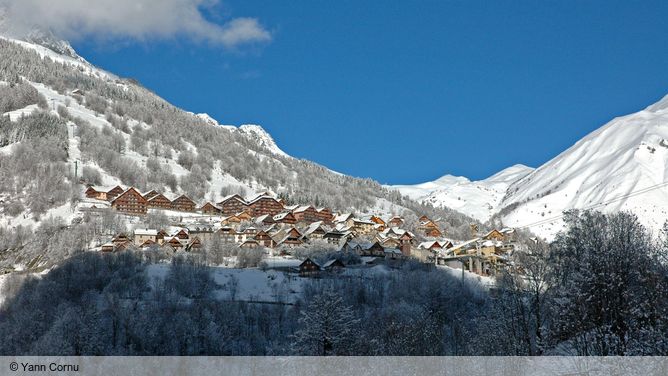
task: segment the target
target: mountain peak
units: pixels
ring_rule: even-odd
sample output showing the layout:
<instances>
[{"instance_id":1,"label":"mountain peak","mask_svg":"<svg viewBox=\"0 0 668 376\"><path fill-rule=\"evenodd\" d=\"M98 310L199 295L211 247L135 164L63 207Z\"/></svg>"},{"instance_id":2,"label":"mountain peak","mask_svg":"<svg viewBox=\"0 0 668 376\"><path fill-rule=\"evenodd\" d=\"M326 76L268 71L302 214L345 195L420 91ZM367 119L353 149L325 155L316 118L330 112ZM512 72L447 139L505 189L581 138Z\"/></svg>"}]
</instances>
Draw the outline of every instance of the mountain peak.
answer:
<instances>
[{"instance_id":1,"label":"mountain peak","mask_svg":"<svg viewBox=\"0 0 668 376\"><path fill-rule=\"evenodd\" d=\"M264 130L264 128L258 125L250 124L245 124L240 126L238 130L244 134L248 137L256 141L259 145L264 147L271 151L272 153L286 157L288 157L288 155L278 147L273 138L269 133Z\"/></svg>"}]
</instances>

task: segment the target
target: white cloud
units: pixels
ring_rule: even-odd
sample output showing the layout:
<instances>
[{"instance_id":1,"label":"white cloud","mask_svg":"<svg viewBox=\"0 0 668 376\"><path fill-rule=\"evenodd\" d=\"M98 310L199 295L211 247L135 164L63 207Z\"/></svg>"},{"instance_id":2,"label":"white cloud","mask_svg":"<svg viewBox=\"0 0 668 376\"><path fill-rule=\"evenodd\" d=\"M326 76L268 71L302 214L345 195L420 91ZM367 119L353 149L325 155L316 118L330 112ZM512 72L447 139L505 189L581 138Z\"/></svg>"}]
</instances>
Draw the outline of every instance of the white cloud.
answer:
<instances>
[{"instance_id":1,"label":"white cloud","mask_svg":"<svg viewBox=\"0 0 668 376\"><path fill-rule=\"evenodd\" d=\"M232 19L221 25L211 22L203 17L202 10L217 4L220 0L0 0L0 5L5 5L10 29L16 33L25 33L36 27L45 30L50 30L55 34L64 38L73 39L91 37L104 39L131 38L139 40L162 39L178 36L185 36L196 40L210 42L232 48L245 44L271 41L271 34L254 18L240 18Z\"/></svg>"}]
</instances>

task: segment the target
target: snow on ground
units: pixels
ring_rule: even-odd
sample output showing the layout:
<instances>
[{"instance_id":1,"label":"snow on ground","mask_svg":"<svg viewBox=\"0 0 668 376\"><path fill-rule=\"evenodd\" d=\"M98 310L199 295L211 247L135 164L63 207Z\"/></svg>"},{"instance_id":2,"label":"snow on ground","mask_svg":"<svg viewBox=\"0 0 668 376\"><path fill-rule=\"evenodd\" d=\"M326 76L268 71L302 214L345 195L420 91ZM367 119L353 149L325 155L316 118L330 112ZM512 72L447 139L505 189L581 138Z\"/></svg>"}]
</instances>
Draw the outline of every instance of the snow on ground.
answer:
<instances>
[{"instance_id":1,"label":"snow on ground","mask_svg":"<svg viewBox=\"0 0 668 376\"><path fill-rule=\"evenodd\" d=\"M40 107L37 106L39 105L34 104L25 107L21 109L19 109L12 111L6 112L2 115L5 116L9 116L10 120L12 121L16 121L20 118L24 116L27 116L31 114Z\"/></svg>"},{"instance_id":2,"label":"snow on ground","mask_svg":"<svg viewBox=\"0 0 668 376\"><path fill-rule=\"evenodd\" d=\"M487 288L494 287L496 284L495 279L492 277L483 276L464 270L464 278L469 282L476 283L483 287ZM438 268L447 272L453 276L461 279L462 275L462 269L457 268L453 268L445 265L437 265L437 269Z\"/></svg>"},{"instance_id":3,"label":"snow on ground","mask_svg":"<svg viewBox=\"0 0 668 376\"><path fill-rule=\"evenodd\" d=\"M220 286L214 293L220 300L229 300L276 303L293 303L301 296L303 284L307 279L294 274L273 270L263 270L254 268L242 269L219 267L212 267L213 280ZM164 279L170 266L166 264L155 264L148 267L149 279ZM234 299L231 298L236 285L236 291Z\"/></svg>"}]
</instances>

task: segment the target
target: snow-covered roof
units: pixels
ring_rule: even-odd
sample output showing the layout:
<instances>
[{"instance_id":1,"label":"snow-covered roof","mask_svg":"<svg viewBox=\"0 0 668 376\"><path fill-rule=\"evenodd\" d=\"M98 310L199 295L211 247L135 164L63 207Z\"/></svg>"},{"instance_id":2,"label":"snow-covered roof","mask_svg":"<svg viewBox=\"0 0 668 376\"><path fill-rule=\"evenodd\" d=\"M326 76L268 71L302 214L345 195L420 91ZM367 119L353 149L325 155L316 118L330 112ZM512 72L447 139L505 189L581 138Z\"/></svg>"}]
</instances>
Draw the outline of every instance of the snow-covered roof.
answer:
<instances>
[{"instance_id":1,"label":"snow-covered roof","mask_svg":"<svg viewBox=\"0 0 668 376\"><path fill-rule=\"evenodd\" d=\"M134 232L135 235L144 236L157 236L158 232L158 230L152 229L135 229Z\"/></svg>"}]
</instances>

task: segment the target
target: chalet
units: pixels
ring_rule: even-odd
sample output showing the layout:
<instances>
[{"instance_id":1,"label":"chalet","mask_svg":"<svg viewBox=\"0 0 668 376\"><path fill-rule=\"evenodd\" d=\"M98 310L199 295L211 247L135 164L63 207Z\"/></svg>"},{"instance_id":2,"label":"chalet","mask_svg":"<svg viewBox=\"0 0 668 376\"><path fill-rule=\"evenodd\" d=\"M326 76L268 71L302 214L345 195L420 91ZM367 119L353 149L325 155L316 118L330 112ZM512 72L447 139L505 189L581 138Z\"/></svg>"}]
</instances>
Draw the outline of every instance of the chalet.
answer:
<instances>
[{"instance_id":1,"label":"chalet","mask_svg":"<svg viewBox=\"0 0 668 376\"><path fill-rule=\"evenodd\" d=\"M386 227L387 225L385 221L380 217L373 215L369 218L370 221L376 223L374 224L379 225L381 226L377 227L378 231L383 231Z\"/></svg>"},{"instance_id":2,"label":"chalet","mask_svg":"<svg viewBox=\"0 0 668 376\"><path fill-rule=\"evenodd\" d=\"M273 216L266 214L268 215L263 215L255 218L254 221L257 225L268 226L273 224L276 222L273 220Z\"/></svg>"},{"instance_id":3,"label":"chalet","mask_svg":"<svg viewBox=\"0 0 668 376\"><path fill-rule=\"evenodd\" d=\"M421 243L418 245L418 249L426 250L434 252L454 247L452 241L445 239L444 240L438 241L429 241Z\"/></svg>"},{"instance_id":4,"label":"chalet","mask_svg":"<svg viewBox=\"0 0 668 376\"><path fill-rule=\"evenodd\" d=\"M170 233L169 237L176 237L183 240L188 239L189 239L189 234L187 230L188 229L180 228L173 228L173 229Z\"/></svg>"},{"instance_id":5,"label":"chalet","mask_svg":"<svg viewBox=\"0 0 668 376\"><path fill-rule=\"evenodd\" d=\"M376 238L379 242L384 248L400 248L401 244L401 243L398 239L390 237L388 237L381 239L381 237L377 237L379 238Z\"/></svg>"},{"instance_id":6,"label":"chalet","mask_svg":"<svg viewBox=\"0 0 668 376\"><path fill-rule=\"evenodd\" d=\"M419 219L420 223L421 222L431 221L431 219L425 215L422 215Z\"/></svg>"},{"instance_id":7,"label":"chalet","mask_svg":"<svg viewBox=\"0 0 668 376\"><path fill-rule=\"evenodd\" d=\"M374 229L375 223L370 221L359 219L353 219L352 222L351 227L352 225L352 230L358 235L367 235L372 233Z\"/></svg>"},{"instance_id":8,"label":"chalet","mask_svg":"<svg viewBox=\"0 0 668 376\"><path fill-rule=\"evenodd\" d=\"M237 236L237 232L234 228L230 227L221 227L217 232L217 233L220 237L221 241L225 243L232 243L236 242Z\"/></svg>"},{"instance_id":9,"label":"chalet","mask_svg":"<svg viewBox=\"0 0 668 376\"><path fill-rule=\"evenodd\" d=\"M278 246L286 246L291 247L298 246L303 244L303 236L298 230L294 228L290 228L290 229L286 231L282 231L276 234L276 236L279 240L276 242Z\"/></svg>"},{"instance_id":10,"label":"chalet","mask_svg":"<svg viewBox=\"0 0 668 376\"><path fill-rule=\"evenodd\" d=\"M149 240L153 242L157 242L158 231L153 229L135 229L134 234L134 244L139 245L143 244Z\"/></svg>"},{"instance_id":11,"label":"chalet","mask_svg":"<svg viewBox=\"0 0 668 376\"><path fill-rule=\"evenodd\" d=\"M163 243L165 238L169 237L168 233L164 230L163 231L162 229L158 231L156 237L156 242L160 244L162 244Z\"/></svg>"},{"instance_id":12,"label":"chalet","mask_svg":"<svg viewBox=\"0 0 668 376\"><path fill-rule=\"evenodd\" d=\"M116 188L117 187L110 186L112 187L108 187L89 185L85 192L85 197L100 200L107 200L107 193L112 190Z\"/></svg>"},{"instance_id":13,"label":"chalet","mask_svg":"<svg viewBox=\"0 0 668 376\"><path fill-rule=\"evenodd\" d=\"M159 195L160 193L155 190L152 190L148 192L142 194L145 199L148 200L149 200L153 197Z\"/></svg>"},{"instance_id":14,"label":"chalet","mask_svg":"<svg viewBox=\"0 0 668 376\"><path fill-rule=\"evenodd\" d=\"M221 226L225 227L227 226L231 226L237 228L239 227L241 223L241 219L238 217L234 215L231 216L222 218L221 222Z\"/></svg>"},{"instance_id":15,"label":"chalet","mask_svg":"<svg viewBox=\"0 0 668 376\"><path fill-rule=\"evenodd\" d=\"M323 223L319 221L317 222L311 223L304 231L304 236L308 237L310 239L323 239L325 234L328 232L323 228L322 224Z\"/></svg>"},{"instance_id":16,"label":"chalet","mask_svg":"<svg viewBox=\"0 0 668 376\"><path fill-rule=\"evenodd\" d=\"M107 192L107 201L112 201L117 197L127 191L120 186L116 186Z\"/></svg>"},{"instance_id":17,"label":"chalet","mask_svg":"<svg viewBox=\"0 0 668 376\"><path fill-rule=\"evenodd\" d=\"M237 194L231 195L224 198L219 202L217 203L217 207L221 209L223 215L230 215L244 211L248 210L248 203L244 199L244 198Z\"/></svg>"},{"instance_id":18,"label":"chalet","mask_svg":"<svg viewBox=\"0 0 668 376\"><path fill-rule=\"evenodd\" d=\"M394 216L388 220L387 223L387 227L398 227L398 228L402 227L404 223L404 219L402 217L398 216Z\"/></svg>"},{"instance_id":19,"label":"chalet","mask_svg":"<svg viewBox=\"0 0 668 376\"><path fill-rule=\"evenodd\" d=\"M341 261L337 259L332 259L325 263L322 267L324 270L337 273L342 271L345 267L345 264Z\"/></svg>"},{"instance_id":20,"label":"chalet","mask_svg":"<svg viewBox=\"0 0 668 376\"><path fill-rule=\"evenodd\" d=\"M147 210L147 201L135 188L131 187L116 197L111 201L111 206L118 211L128 214L137 215L141 215L146 214Z\"/></svg>"},{"instance_id":21,"label":"chalet","mask_svg":"<svg viewBox=\"0 0 668 376\"><path fill-rule=\"evenodd\" d=\"M203 214L214 215L218 215L222 213L222 210L216 206L209 202L206 202L200 209L200 210Z\"/></svg>"},{"instance_id":22,"label":"chalet","mask_svg":"<svg viewBox=\"0 0 668 376\"><path fill-rule=\"evenodd\" d=\"M177 251L183 249L184 247L182 240L175 236L165 240L163 244L163 246L171 247L174 251Z\"/></svg>"},{"instance_id":23,"label":"chalet","mask_svg":"<svg viewBox=\"0 0 668 376\"><path fill-rule=\"evenodd\" d=\"M276 215L282 212L284 209L283 205L279 202L273 197L266 195L261 195L252 200L247 204L253 216L257 217L265 214Z\"/></svg>"},{"instance_id":24,"label":"chalet","mask_svg":"<svg viewBox=\"0 0 668 376\"><path fill-rule=\"evenodd\" d=\"M184 195L182 195L172 201L172 209L180 211L189 212L194 212L196 207L196 206L195 202L191 200L191 199Z\"/></svg>"},{"instance_id":25,"label":"chalet","mask_svg":"<svg viewBox=\"0 0 668 376\"><path fill-rule=\"evenodd\" d=\"M172 208L172 203L167 197L162 194L158 193L159 194L154 195L147 199L147 205L149 208L153 208L162 209L168 210Z\"/></svg>"},{"instance_id":26,"label":"chalet","mask_svg":"<svg viewBox=\"0 0 668 376\"><path fill-rule=\"evenodd\" d=\"M121 249L126 247L132 243L131 239L126 235L122 233L115 236L112 240L112 245L113 243L115 249Z\"/></svg>"},{"instance_id":27,"label":"chalet","mask_svg":"<svg viewBox=\"0 0 668 376\"><path fill-rule=\"evenodd\" d=\"M421 221L418 230L422 232L425 236L430 237L438 237L442 236L442 232L436 224L436 223L429 219L425 216L422 217L428 219L426 220Z\"/></svg>"},{"instance_id":28,"label":"chalet","mask_svg":"<svg viewBox=\"0 0 668 376\"><path fill-rule=\"evenodd\" d=\"M273 248L276 246L276 242L267 232L263 231L260 231L255 235L254 240L256 241L262 246L266 248Z\"/></svg>"},{"instance_id":29,"label":"chalet","mask_svg":"<svg viewBox=\"0 0 668 376\"><path fill-rule=\"evenodd\" d=\"M309 258L308 258L302 262L299 266L299 272L300 276L306 277L319 275L320 272L322 268L314 261L313 261Z\"/></svg>"},{"instance_id":30,"label":"chalet","mask_svg":"<svg viewBox=\"0 0 668 376\"><path fill-rule=\"evenodd\" d=\"M291 224L295 224L297 221L293 213L291 212L283 212L281 213L273 216L272 220L276 223Z\"/></svg>"},{"instance_id":31,"label":"chalet","mask_svg":"<svg viewBox=\"0 0 668 376\"><path fill-rule=\"evenodd\" d=\"M482 237L483 240L491 240L504 241L505 237L503 233L496 229L493 229L493 230L483 236Z\"/></svg>"},{"instance_id":32,"label":"chalet","mask_svg":"<svg viewBox=\"0 0 668 376\"><path fill-rule=\"evenodd\" d=\"M333 230L328 232L323 236L324 240L331 244L339 244L343 241L351 240L354 236L351 232L347 231L343 231Z\"/></svg>"},{"instance_id":33,"label":"chalet","mask_svg":"<svg viewBox=\"0 0 668 376\"><path fill-rule=\"evenodd\" d=\"M243 222L244 221L248 221L248 222L252 221L252 217L253 218L247 211L243 211L236 214L234 215L238 218Z\"/></svg>"},{"instance_id":34,"label":"chalet","mask_svg":"<svg viewBox=\"0 0 668 376\"><path fill-rule=\"evenodd\" d=\"M321 221L317 211L314 207L310 206L300 206L292 211L292 215L293 214L297 222L310 223Z\"/></svg>"},{"instance_id":35,"label":"chalet","mask_svg":"<svg viewBox=\"0 0 668 376\"><path fill-rule=\"evenodd\" d=\"M195 251L201 248L202 246L202 244L199 238L197 237L193 237L188 243L186 246L186 251Z\"/></svg>"},{"instance_id":36,"label":"chalet","mask_svg":"<svg viewBox=\"0 0 668 376\"><path fill-rule=\"evenodd\" d=\"M323 207L324 208L319 208L316 210L317 214L319 220L326 223L330 223L333 221L334 217L332 212L329 208Z\"/></svg>"},{"instance_id":37,"label":"chalet","mask_svg":"<svg viewBox=\"0 0 668 376\"><path fill-rule=\"evenodd\" d=\"M342 248L343 252L351 253L355 253L360 256L383 257L385 249L381 246L379 242L359 242L348 241Z\"/></svg>"},{"instance_id":38,"label":"chalet","mask_svg":"<svg viewBox=\"0 0 668 376\"><path fill-rule=\"evenodd\" d=\"M338 224L339 223L347 223L351 222L354 218L353 214L351 213L342 213L337 215L333 218L333 222Z\"/></svg>"},{"instance_id":39,"label":"chalet","mask_svg":"<svg viewBox=\"0 0 668 376\"><path fill-rule=\"evenodd\" d=\"M249 240L246 240L239 245L239 248L246 249L254 249L260 247L260 243L258 241L251 239L247 239Z\"/></svg>"}]
</instances>

